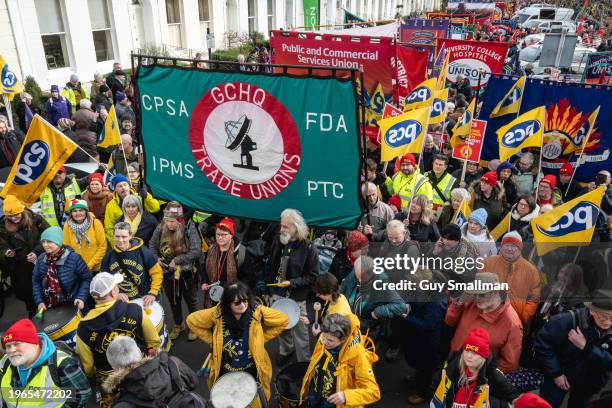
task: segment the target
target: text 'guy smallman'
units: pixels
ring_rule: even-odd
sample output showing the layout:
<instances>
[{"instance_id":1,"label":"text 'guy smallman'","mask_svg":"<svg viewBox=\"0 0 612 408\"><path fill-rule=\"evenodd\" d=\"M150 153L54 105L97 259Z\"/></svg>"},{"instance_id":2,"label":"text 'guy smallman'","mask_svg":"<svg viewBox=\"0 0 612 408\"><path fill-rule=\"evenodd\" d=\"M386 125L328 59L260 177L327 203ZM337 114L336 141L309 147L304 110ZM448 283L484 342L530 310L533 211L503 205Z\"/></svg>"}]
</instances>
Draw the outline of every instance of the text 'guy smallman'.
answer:
<instances>
[{"instance_id":1,"label":"text 'guy smallman'","mask_svg":"<svg viewBox=\"0 0 612 408\"><path fill-rule=\"evenodd\" d=\"M398 282L387 282L380 280L375 280L372 287L376 290L411 291L418 290L444 292L445 290L452 291L507 291L509 287L507 283L496 283L484 282L477 280L470 282L459 282L454 280L450 280L446 282L434 282L426 280L422 280L418 282L407 280L401 280Z\"/></svg>"}]
</instances>

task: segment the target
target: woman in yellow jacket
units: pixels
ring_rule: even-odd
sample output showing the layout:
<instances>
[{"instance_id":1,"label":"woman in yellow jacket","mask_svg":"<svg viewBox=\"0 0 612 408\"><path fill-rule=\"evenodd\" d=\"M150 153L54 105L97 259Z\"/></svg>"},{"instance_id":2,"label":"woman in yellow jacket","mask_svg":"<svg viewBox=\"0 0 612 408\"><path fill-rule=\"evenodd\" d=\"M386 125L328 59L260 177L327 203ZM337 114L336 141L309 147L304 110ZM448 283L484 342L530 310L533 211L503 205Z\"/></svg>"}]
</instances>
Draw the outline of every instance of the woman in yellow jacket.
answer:
<instances>
[{"instance_id":1,"label":"woman in yellow jacket","mask_svg":"<svg viewBox=\"0 0 612 408\"><path fill-rule=\"evenodd\" d=\"M241 282L224 285L224 291L220 302L217 306L192 313L186 319L189 330L211 346L210 374L208 384L211 389L215 382L223 375L230 372L242 371L251 374L262 386L266 399L270 400L270 383L272 375L272 367L270 359L265 347L265 343L277 336L284 330L288 323L288 317L283 313L261 305L255 305L253 297L248 286Z\"/></svg>"},{"instance_id":2,"label":"woman in yellow jacket","mask_svg":"<svg viewBox=\"0 0 612 408\"><path fill-rule=\"evenodd\" d=\"M325 302L322 306L318 315L318 323L327 315L337 313L346 316L352 315L352 311L349 303L345 296L340 291L340 287L337 278L332 274L327 272L318 276L313 286L313 290L317 297ZM311 329L312 333L315 337L319 335L320 331L320 324L313 323ZM299 319L306 325L310 324L310 318L302 314Z\"/></svg>"},{"instance_id":3,"label":"woman in yellow jacket","mask_svg":"<svg viewBox=\"0 0 612 408\"><path fill-rule=\"evenodd\" d=\"M313 352L311 360L303 380L300 395L300 403L305 401L308 408L346 407L362 407L380 400L380 390L372 370L370 354L360 342L360 335L358 327L358 317L354 315L344 316L336 313L325 316L321 325L321 334Z\"/></svg>"},{"instance_id":4,"label":"woman in yellow jacket","mask_svg":"<svg viewBox=\"0 0 612 408\"><path fill-rule=\"evenodd\" d=\"M89 268L94 274L100 271L101 263L107 249L107 242L103 225L93 214L88 211L88 206L86 200L74 199L69 202L68 211L69 217L64 224L63 230L64 234L64 243L71 248L83 258Z\"/></svg>"}]
</instances>

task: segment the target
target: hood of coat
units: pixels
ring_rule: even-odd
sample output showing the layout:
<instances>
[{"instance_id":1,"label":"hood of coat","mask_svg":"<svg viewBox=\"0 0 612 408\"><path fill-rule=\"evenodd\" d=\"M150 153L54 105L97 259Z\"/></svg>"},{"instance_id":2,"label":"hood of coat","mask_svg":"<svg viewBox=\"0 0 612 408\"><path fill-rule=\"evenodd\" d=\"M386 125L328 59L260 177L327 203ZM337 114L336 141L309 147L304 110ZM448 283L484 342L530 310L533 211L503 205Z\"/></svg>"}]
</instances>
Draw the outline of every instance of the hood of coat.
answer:
<instances>
[{"instance_id":1,"label":"hood of coat","mask_svg":"<svg viewBox=\"0 0 612 408\"><path fill-rule=\"evenodd\" d=\"M539 214L540 207L537 203L533 211L532 211L526 215L521 217L516 208L518 204L514 204L511 209L511 215L512 219L519 221L529 222L533 219L540 215Z\"/></svg>"},{"instance_id":2,"label":"hood of coat","mask_svg":"<svg viewBox=\"0 0 612 408\"><path fill-rule=\"evenodd\" d=\"M141 398L147 400L165 400L173 391L168 368L168 358L167 354L163 353L155 357L146 357L138 362L131 365L114 371L106 380L103 385L103 389L108 393L124 392L137 395Z\"/></svg>"}]
</instances>

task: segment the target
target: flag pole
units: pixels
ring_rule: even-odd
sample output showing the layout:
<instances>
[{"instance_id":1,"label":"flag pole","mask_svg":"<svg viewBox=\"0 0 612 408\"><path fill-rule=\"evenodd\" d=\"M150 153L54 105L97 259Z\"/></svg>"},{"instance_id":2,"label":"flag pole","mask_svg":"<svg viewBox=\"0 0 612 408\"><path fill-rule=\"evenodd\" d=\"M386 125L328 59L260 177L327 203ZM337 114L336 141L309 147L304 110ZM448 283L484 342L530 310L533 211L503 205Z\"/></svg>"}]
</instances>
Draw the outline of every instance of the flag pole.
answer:
<instances>
[{"instance_id":1,"label":"flag pole","mask_svg":"<svg viewBox=\"0 0 612 408\"><path fill-rule=\"evenodd\" d=\"M538 197L539 185L540 183L538 177L540 174L542 170L543 147L544 136L544 132L542 132L542 136L541 140L540 151L538 176L536 176L536 183L535 197L537 203ZM543 126L545 126L546 118L546 110L544 110Z\"/></svg>"},{"instance_id":2,"label":"flag pole","mask_svg":"<svg viewBox=\"0 0 612 408\"><path fill-rule=\"evenodd\" d=\"M518 111L517 109L515 120L520 114L520 112L522 104L524 93L524 92L526 85L527 79L525 76L525 79L523 83L523 86L521 90L520 103L519 101Z\"/></svg>"},{"instance_id":3,"label":"flag pole","mask_svg":"<svg viewBox=\"0 0 612 408\"><path fill-rule=\"evenodd\" d=\"M569 194L568 193L575 174L577 170L581 163L581 159L585 148L591 135L594 125L594 124L599 112L600 106L598 106L597 110L598 112L589 127L589 130L585 139L582 146L581 151L576 164L576 167L573 172L570 181L566 190L565 195Z\"/></svg>"},{"instance_id":4,"label":"flag pole","mask_svg":"<svg viewBox=\"0 0 612 408\"><path fill-rule=\"evenodd\" d=\"M133 188L133 186L131 180L129 176L128 166L127 159L125 152L124 147L122 143L120 143L121 149L123 153L123 157L125 165L126 172L128 172L128 174L126 175L131 188Z\"/></svg>"},{"instance_id":5,"label":"flag pole","mask_svg":"<svg viewBox=\"0 0 612 408\"><path fill-rule=\"evenodd\" d=\"M8 120L10 128L14 130L14 126L12 112L12 107L10 102L8 99L7 94L2 94L4 104L6 109L7 115Z\"/></svg>"}]
</instances>

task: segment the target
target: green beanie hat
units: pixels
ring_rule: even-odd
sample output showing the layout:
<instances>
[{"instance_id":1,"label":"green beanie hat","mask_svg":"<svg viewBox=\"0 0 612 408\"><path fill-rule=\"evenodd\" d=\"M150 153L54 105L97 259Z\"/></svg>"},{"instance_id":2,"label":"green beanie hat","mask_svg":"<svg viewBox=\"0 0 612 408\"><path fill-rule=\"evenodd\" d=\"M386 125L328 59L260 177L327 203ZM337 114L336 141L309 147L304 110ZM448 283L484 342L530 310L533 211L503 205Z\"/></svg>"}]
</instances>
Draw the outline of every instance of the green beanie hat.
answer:
<instances>
[{"instance_id":1,"label":"green beanie hat","mask_svg":"<svg viewBox=\"0 0 612 408\"><path fill-rule=\"evenodd\" d=\"M41 235L41 241L50 241L61 247L63 244L63 230L57 226L46 228Z\"/></svg>"}]
</instances>

